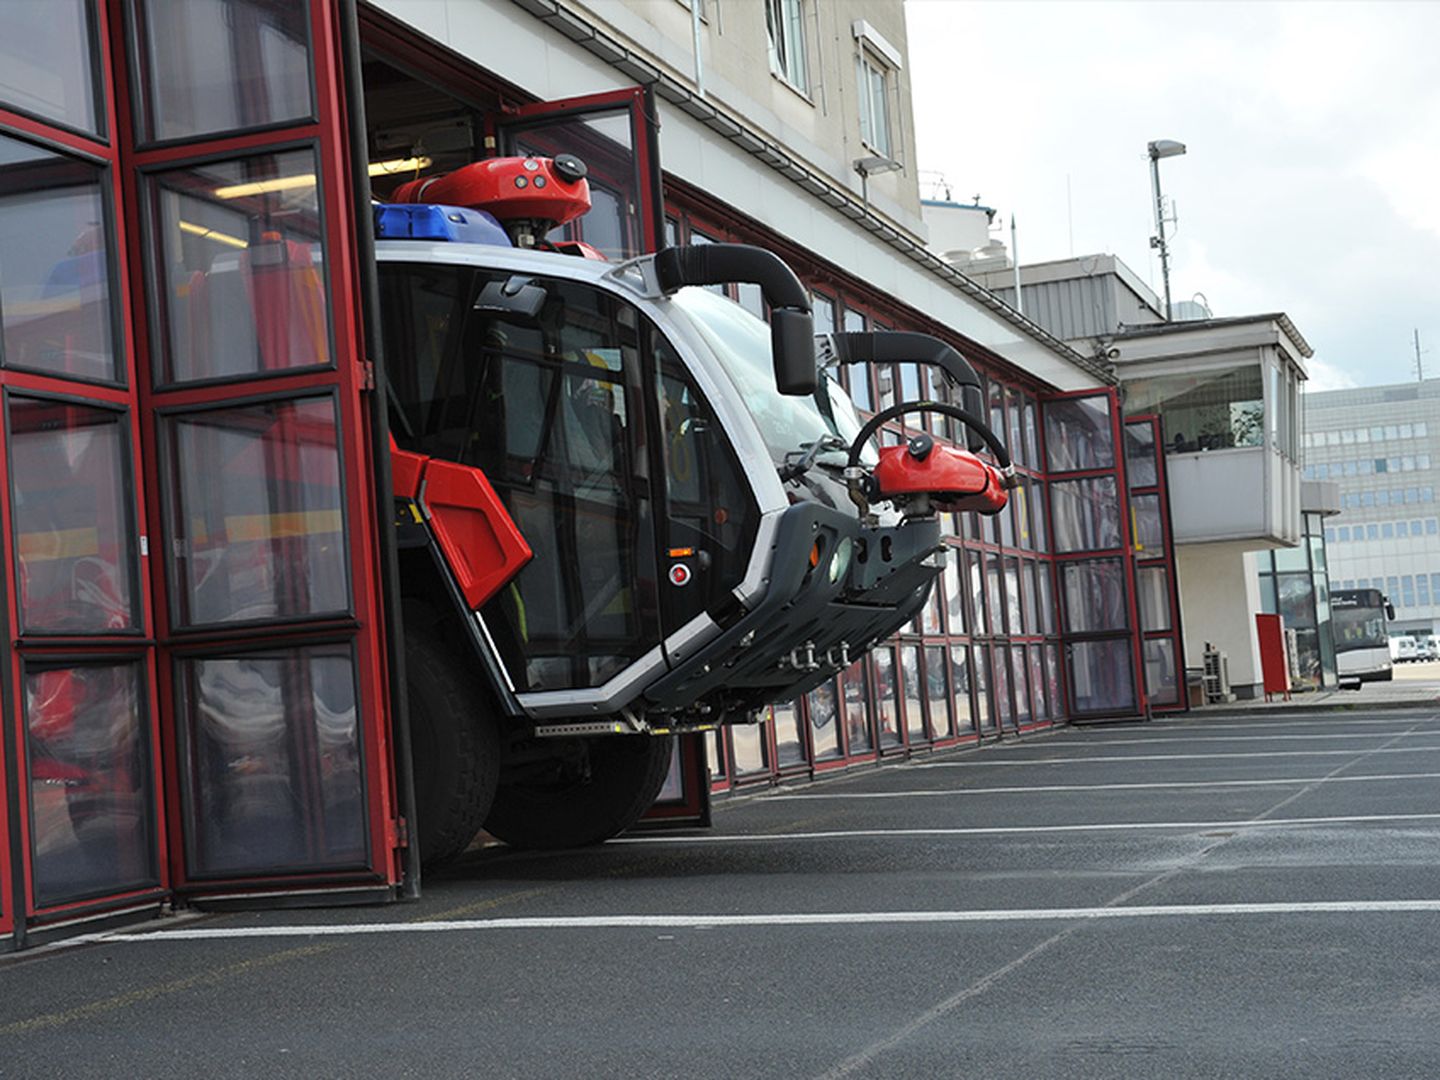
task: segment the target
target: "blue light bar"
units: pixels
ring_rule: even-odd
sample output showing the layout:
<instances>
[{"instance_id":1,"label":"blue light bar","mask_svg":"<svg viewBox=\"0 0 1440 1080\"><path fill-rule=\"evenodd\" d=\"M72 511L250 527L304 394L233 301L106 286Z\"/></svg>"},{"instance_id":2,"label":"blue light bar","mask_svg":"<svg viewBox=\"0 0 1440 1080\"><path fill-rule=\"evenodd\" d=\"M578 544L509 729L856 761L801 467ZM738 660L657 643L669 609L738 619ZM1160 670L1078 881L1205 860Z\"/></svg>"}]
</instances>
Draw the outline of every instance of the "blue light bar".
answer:
<instances>
[{"instance_id":1,"label":"blue light bar","mask_svg":"<svg viewBox=\"0 0 1440 1080\"><path fill-rule=\"evenodd\" d=\"M488 212L459 207L434 204L375 204L373 208L376 239L406 239L486 244L495 246L512 247L510 239L496 218Z\"/></svg>"}]
</instances>

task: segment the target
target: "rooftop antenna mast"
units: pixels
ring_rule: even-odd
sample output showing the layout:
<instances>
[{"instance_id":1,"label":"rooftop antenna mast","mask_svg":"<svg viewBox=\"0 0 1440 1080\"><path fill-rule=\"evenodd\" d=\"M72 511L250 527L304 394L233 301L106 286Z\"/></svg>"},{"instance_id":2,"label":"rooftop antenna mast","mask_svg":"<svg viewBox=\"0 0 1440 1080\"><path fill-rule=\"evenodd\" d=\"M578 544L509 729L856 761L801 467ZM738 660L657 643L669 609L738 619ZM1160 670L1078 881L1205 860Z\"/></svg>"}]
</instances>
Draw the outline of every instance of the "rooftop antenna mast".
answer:
<instances>
[{"instance_id":1,"label":"rooftop antenna mast","mask_svg":"<svg viewBox=\"0 0 1440 1080\"><path fill-rule=\"evenodd\" d=\"M1423 382L1424 378L1422 356L1430 350L1421 350L1418 329L1417 327L1414 331L1415 370L1417 382Z\"/></svg>"}]
</instances>

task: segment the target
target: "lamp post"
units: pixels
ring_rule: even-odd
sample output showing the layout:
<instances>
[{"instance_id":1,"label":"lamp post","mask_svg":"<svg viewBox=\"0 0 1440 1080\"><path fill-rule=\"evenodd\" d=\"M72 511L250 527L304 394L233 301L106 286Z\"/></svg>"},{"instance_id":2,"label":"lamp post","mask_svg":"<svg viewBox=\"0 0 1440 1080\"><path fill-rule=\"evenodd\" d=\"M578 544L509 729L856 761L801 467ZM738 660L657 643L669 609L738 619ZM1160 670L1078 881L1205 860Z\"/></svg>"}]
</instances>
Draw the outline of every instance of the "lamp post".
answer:
<instances>
[{"instance_id":1,"label":"lamp post","mask_svg":"<svg viewBox=\"0 0 1440 1080\"><path fill-rule=\"evenodd\" d=\"M1158 162L1162 158L1186 154L1185 144L1172 140L1158 140L1148 143L1157 235L1151 238L1150 246L1159 250L1164 288L1164 315L1167 322L1171 320L1171 296L1168 259L1168 249L1165 233L1165 216L1159 178Z\"/></svg>"}]
</instances>

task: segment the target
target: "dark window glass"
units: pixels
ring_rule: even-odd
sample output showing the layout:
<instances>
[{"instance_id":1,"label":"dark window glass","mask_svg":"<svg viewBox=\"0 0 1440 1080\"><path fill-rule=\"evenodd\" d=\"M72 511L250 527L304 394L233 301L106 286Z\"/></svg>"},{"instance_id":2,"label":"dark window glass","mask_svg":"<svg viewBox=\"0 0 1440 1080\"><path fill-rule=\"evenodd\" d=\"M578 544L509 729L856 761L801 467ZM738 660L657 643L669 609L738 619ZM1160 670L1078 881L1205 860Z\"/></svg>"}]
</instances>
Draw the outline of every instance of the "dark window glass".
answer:
<instances>
[{"instance_id":1,"label":"dark window glass","mask_svg":"<svg viewBox=\"0 0 1440 1080\"><path fill-rule=\"evenodd\" d=\"M1010 633L1017 634L1028 632L1028 626L1022 622L1022 602L1020 586L1020 570L1018 560L1008 557L1005 561L1004 571L1007 617Z\"/></svg>"},{"instance_id":2,"label":"dark window glass","mask_svg":"<svg viewBox=\"0 0 1440 1080\"><path fill-rule=\"evenodd\" d=\"M985 603L985 588L982 553L966 551L964 555L973 622L972 633L983 636L988 632Z\"/></svg>"},{"instance_id":3,"label":"dark window glass","mask_svg":"<svg viewBox=\"0 0 1440 1080\"><path fill-rule=\"evenodd\" d=\"M268 0L146 0L139 8L142 101L141 129L147 139L164 140L251 129L312 116L308 3L275 3Z\"/></svg>"},{"instance_id":4,"label":"dark window glass","mask_svg":"<svg viewBox=\"0 0 1440 1080\"><path fill-rule=\"evenodd\" d=\"M1055 645L1046 645L1045 650L1045 665L1047 696L1051 704L1051 715L1057 718L1061 717L1067 712L1061 693L1061 671L1059 659L1059 648Z\"/></svg>"},{"instance_id":5,"label":"dark window glass","mask_svg":"<svg viewBox=\"0 0 1440 1080\"><path fill-rule=\"evenodd\" d=\"M130 507L129 446L120 414L92 407L16 396L9 399L10 463L22 626L29 633L93 634L135 629L140 624L134 588L137 555L132 513Z\"/></svg>"},{"instance_id":6,"label":"dark window glass","mask_svg":"<svg viewBox=\"0 0 1440 1080\"><path fill-rule=\"evenodd\" d=\"M366 808L353 659L349 645L327 645L240 655L188 659L178 662L179 719L184 734L185 806L188 870L196 877L360 866L367 859Z\"/></svg>"},{"instance_id":7,"label":"dark window glass","mask_svg":"<svg viewBox=\"0 0 1440 1080\"><path fill-rule=\"evenodd\" d=\"M1038 594L1037 577L1037 566L1035 562L1027 560L1024 564L1023 577L1023 586L1024 634L1037 634L1042 632L1038 623L1036 606Z\"/></svg>"},{"instance_id":8,"label":"dark window glass","mask_svg":"<svg viewBox=\"0 0 1440 1080\"><path fill-rule=\"evenodd\" d=\"M993 620L992 633L999 635L1015 632L1015 628L1008 624L1007 617L1009 610L1002 595L1001 584L1001 567L999 555L985 556L986 574L986 588L989 610Z\"/></svg>"},{"instance_id":9,"label":"dark window glass","mask_svg":"<svg viewBox=\"0 0 1440 1080\"><path fill-rule=\"evenodd\" d=\"M870 727L869 714L870 699L868 675L863 657L851 665L844 673L843 680L847 740L849 753L853 755L871 751L874 745Z\"/></svg>"},{"instance_id":10,"label":"dark window glass","mask_svg":"<svg viewBox=\"0 0 1440 1080\"><path fill-rule=\"evenodd\" d=\"M0 135L0 318L4 318L0 354L5 366L91 380L118 381L114 344L108 214L101 191L99 168Z\"/></svg>"},{"instance_id":11,"label":"dark window glass","mask_svg":"<svg viewBox=\"0 0 1440 1080\"><path fill-rule=\"evenodd\" d=\"M1128 639L1075 642L1067 647L1071 658L1071 682L1076 710L1083 713L1131 711L1135 705L1131 645Z\"/></svg>"},{"instance_id":12,"label":"dark window glass","mask_svg":"<svg viewBox=\"0 0 1440 1080\"><path fill-rule=\"evenodd\" d=\"M5 0L0 5L0 104L89 133L100 133L101 120L97 112L93 72L96 67L90 26L91 4L85 0Z\"/></svg>"},{"instance_id":13,"label":"dark window glass","mask_svg":"<svg viewBox=\"0 0 1440 1080\"><path fill-rule=\"evenodd\" d=\"M964 598L961 581L960 570L963 554L959 548L952 547L947 550L947 559L943 577L946 603L946 618L949 634L954 635L962 635L966 633L966 625L964 611Z\"/></svg>"},{"instance_id":14,"label":"dark window glass","mask_svg":"<svg viewBox=\"0 0 1440 1080\"><path fill-rule=\"evenodd\" d=\"M188 626L237 621L289 619L343 614L349 607L347 546L344 527L338 425L334 400L329 397L268 403L168 417L161 422L169 464L172 597L179 625Z\"/></svg>"},{"instance_id":15,"label":"dark window glass","mask_svg":"<svg viewBox=\"0 0 1440 1080\"><path fill-rule=\"evenodd\" d=\"M1057 614L1053 593L1052 572L1052 564L1040 561L1037 565L1037 604L1041 621L1039 632L1046 634L1056 634Z\"/></svg>"},{"instance_id":16,"label":"dark window glass","mask_svg":"<svg viewBox=\"0 0 1440 1080\"><path fill-rule=\"evenodd\" d=\"M1002 728L1014 725L1014 717L1010 696L1009 647L1004 645L994 645L993 650L994 667L993 672L993 688L999 723Z\"/></svg>"},{"instance_id":17,"label":"dark window glass","mask_svg":"<svg viewBox=\"0 0 1440 1080\"><path fill-rule=\"evenodd\" d=\"M1128 484L1131 489L1154 486L1158 483L1154 430L1152 424L1148 421L1141 423L1128 423L1124 425L1125 446Z\"/></svg>"},{"instance_id":18,"label":"dark window glass","mask_svg":"<svg viewBox=\"0 0 1440 1080\"><path fill-rule=\"evenodd\" d=\"M153 825L154 808L140 664L125 663L26 668L23 684L30 793L31 834L36 905L43 907L99 893L112 893L159 884Z\"/></svg>"},{"instance_id":19,"label":"dark window glass","mask_svg":"<svg viewBox=\"0 0 1440 1080\"><path fill-rule=\"evenodd\" d=\"M1115 459L1108 400L1103 398L1080 398L1048 402L1045 408L1047 457L1049 470L1053 472L1112 467Z\"/></svg>"},{"instance_id":20,"label":"dark window glass","mask_svg":"<svg viewBox=\"0 0 1440 1080\"><path fill-rule=\"evenodd\" d=\"M313 151L299 150L172 170L154 177L152 200L156 230L152 276L161 318L158 377L162 383L249 376L331 364L330 326L318 202L317 167Z\"/></svg>"}]
</instances>

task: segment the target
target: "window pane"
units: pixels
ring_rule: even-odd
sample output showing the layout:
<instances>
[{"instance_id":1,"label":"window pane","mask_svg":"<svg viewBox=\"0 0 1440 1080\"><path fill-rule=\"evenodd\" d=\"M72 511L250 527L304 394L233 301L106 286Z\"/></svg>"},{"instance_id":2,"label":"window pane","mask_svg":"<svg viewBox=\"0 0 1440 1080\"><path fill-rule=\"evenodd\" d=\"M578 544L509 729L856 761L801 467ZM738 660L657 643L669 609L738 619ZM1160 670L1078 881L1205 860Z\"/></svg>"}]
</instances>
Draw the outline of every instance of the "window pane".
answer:
<instances>
[{"instance_id":1,"label":"window pane","mask_svg":"<svg viewBox=\"0 0 1440 1080\"><path fill-rule=\"evenodd\" d=\"M729 728L737 775L765 771L768 767L765 739L765 729L763 722L750 724L732 724Z\"/></svg>"},{"instance_id":2,"label":"window pane","mask_svg":"<svg viewBox=\"0 0 1440 1080\"><path fill-rule=\"evenodd\" d=\"M1169 571L1165 565L1139 567L1137 571L1138 598L1141 628L1144 632L1170 630L1170 618Z\"/></svg>"},{"instance_id":3,"label":"window pane","mask_svg":"<svg viewBox=\"0 0 1440 1080\"><path fill-rule=\"evenodd\" d=\"M162 173L155 178L153 205L156 226L157 294L163 329L158 338L160 382L239 377L330 364L329 322L314 153L303 150L210 164Z\"/></svg>"},{"instance_id":4,"label":"window pane","mask_svg":"<svg viewBox=\"0 0 1440 1080\"><path fill-rule=\"evenodd\" d=\"M349 646L329 645L234 656L181 660L178 665L179 718L185 736L185 805L188 869L194 877L362 865L367 859L366 810L353 659Z\"/></svg>"},{"instance_id":5,"label":"window pane","mask_svg":"<svg viewBox=\"0 0 1440 1080\"><path fill-rule=\"evenodd\" d=\"M1048 402L1045 408L1046 444L1048 466L1051 471L1071 471L1113 466L1115 458L1108 400L1100 397Z\"/></svg>"},{"instance_id":6,"label":"window pane","mask_svg":"<svg viewBox=\"0 0 1440 1080\"><path fill-rule=\"evenodd\" d=\"M953 734L950 706L951 701L948 658L944 647L925 647L925 662L930 724L933 737L939 739Z\"/></svg>"},{"instance_id":7,"label":"window pane","mask_svg":"<svg viewBox=\"0 0 1440 1080\"><path fill-rule=\"evenodd\" d=\"M1264 399L1261 370L1258 364L1224 370L1126 380L1126 411L1132 415L1158 413L1163 417L1169 452L1188 452L1263 445Z\"/></svg>"},{"instance_id":8,"label":"window pane","mask_svg":"<svg viewBox=\"0 0 1440 1080\"><path fill-rule=\"evenodd\" d=\"M36 901L42 907L101 892L117 892L159 884L154 835L150 756L143 712L139 664L93 665L60 668L28 668L24 677L25 718L29 769L31 831Z\"/></svg>"},{"instance_id":9,"label":"window pane","mask_svg":"<svg viewBox=\"0 0 1440 1080\"><path fill-rule=\"evenodd\" d=\"M1012 683L1014 690L1016 718L1019 724L1029 723L1032 719L1028 689L1028 666L1026 660L1026 649L1022 646L1016 646L1011 648L1012 674Z\"/></svg>"},{"instance_id":10,"label":"window pane","mask_svg":"<svg viewBox=\"0 0 1440 1080\"><path fill-rule=\"evenodd\" d=\"M1071 680L1077 712L1090 713L1111 711L1124 712L1132 710L1135 704L1130 640L1120 640L1078 642L1068 646L1071 659Z\"/></svg>"},{"instance_id":11,"label":"window pane","mask_svg":"<svg viewBox=\"0 0 1440 1080\"><path fill-rule=\"evenodd\" d=\"M1178 678L1173 640L1167 638L1144 641L1146 697L1151 705L1169 705L1179 702Z\"/></svg>"},{"instance_id":12,"label":"window pane","mask_svg":"<svg viewBox=\"0 0 1440 1080\"><path fill-rule=\"evenodd\" d=\"M951 672L956 733L962 735L974 732L974 721L970 696L970 683L969 648L963 645L953 645L950 652Z\"/></svg>"},{"instance_id":13,"label":"window pane","mask_svg":"<svg viewBox=\"0 0 1440 1080\"><path fill-rule=\"evenodd\" d=\"M1065 629L1067 633L1083 633L1126 629L1128 625L1123 564L1119 559L1108 560L1080 561L1062 564L1061 570L1065 604Z\"/></svg>"},{"instance_id":14,"label":"window pane","mask_svg":"<svg viewBox=\"0 0 1440 1080\"><path fill-rule=\"evenodd\" d=\"M14 396L9 403L11 471L17 552L19 561L22 626L26 632L101 633L134 629L140 624L133 587L137 562L133 516L130 509L129 448L120 414L87 406Z\"/></svg>"},{"instance_id":15,"label":"window pane","mask_svg":"<svg viewBox=\"0 0 1440 1080\"><path fill-rule=\"evenodd\" d=\"M1047 705L1047 690L1042 649L1040 645L1032 645L1028 651L1031 684L1034 706L1034 716L1037 721L1050 717L1052 705Z\"/></svg>"},{"instance_id":16,"label":"window pane","mask_svg":"<svg viewBox=\"0 0 1440 1080\"><path fill-rule=\"evenodd\" d=\"M815 760L839 756L840 752L837 719L838 709L834 679L819 685L807 695L808 708L811 726L811 735Z\"/></svg>"},{"instance_id":17,"label":"window pane","mask_svg":"<svg viewBox=\"0 0 1440 1080\"><path fill-rule=\"evenodd\" d=\"M268 0L145 0L139 11L145 110L140 125L147 139L163 140L255 128L312 116L309 64L308 3L273 3Z\"/></svg>"},{"instance_id":18,"label":"window pane","mask_svg":"<svg viewBox=\"0 0 1440 1080\"><path fill-rule=\"evenodd\" d=\"M1002 728L1014 725L1014 718L1010 698L1009 660L1008 662L1009 648L1003 645L995 645L993 649L994 667L993 671L995 700L999 722Z\"/></svg>"},{"instance_id":19,"label":"window pane","mask_svg":"<svg viewBox=\"0 0 1440 1080\"><path fill-rule=\"evenodd\" d=\"M874 698L877 711L877 719L882 747L900 745L902 740L899 724L894 654L890 647L881 647L873 652L876 685Z\"/></svg>"},{"instance_id":20,"label":"window pane","mask_svg":"<svg viewBox=\"0 0 1440 1080\"><path fill-rule=\"evenodd\" d=\"M102 198L99 168L0 135L0 308L3 324L0 358L6 366L87 379L115 381L118 375L112 340L108 214Z\"/></svg>"},{"instance_id":21,"label":"window pane","mask_svg":"<svg viewBox=\"0 0 1440 1080\"><path fill-rule=\"evenodd\" d=\"M88 16L90 5L86 0L7 0L0 4L0 104L91 133L99 132L92 72L94 65Z\"/></svg>"},{"instance_id":22,"label":"window pane","mask_svg":"<svg viewBox=\"0 0 1440 1080\"><path fill-rule=\"evenodd\" d=\"M1135 550L1150 555L1161 555L1164 551L1164 535L1160 501L1160 495L1135 495L1130 498L1133 531L1132 542Z\"/></svg>"},{"instance_id":23,"label":"window pane","mask_svg":"<svg viewBox=\"0 0 1440 1080\"><path fill-rule=\"evenodd\" d=\"M785 702L773 706L773 710L777 760L780 767L804 763L806 750L801 735L798 718L799 714L798 705L794 702Z\"/></svg>"},{"instance_id":24,"label":"window pane","mask_svg":"<svg viewBox=\"0 0 1440 1080\"><path fill-rule=\"evenodd\" d=\"M1158 481L1153 426L1149 421L1124 424L1126 452L1127 478L1131 489L1156 485Z\"/></svg>"},{"instance_id":25,"label":"window pane","mask_svg":"<svg viewBox=\"0 0 1440 1080\"><path fill-rule=\"evenodd\" d=\"M335 403L329 398L270 403L170 417L162 421L169 464L172 591L180 625L342 614L348 610L347 560Z\"/></svg>"},{"instance_id":26,"label":"window pane","mask_svg":"<svg viewBox=\"0 0 1440 1080\"><path fill-rule=\"evenodd\" d=\"M851 755L869 752L874 748L869 721L869 708L870 700L868 675L864 659L855 661L843 674L843 683L848 750Z\"/></svg>"},{"instance_id":27,"label":"window pane","mask_svg":"<svg viewBox=\"0 0 1440 1080\"><path fill-rule=\"evenodd\" d=\"M1121 530L1115 478L1109 475L1092 479L1058 481L1051 484L1054 550L1060 553L1117 548L1120 544Z\"/></svg>"},{"instance_id":28,"label":"window pane","mask_svg":"<svg viewBox=\"0 0 1440 1080\"><path fill-rule=\"evenodd\" d=\"M947 550L947 558L943 578L945 592L948 632L952 635L961 635L966 633L966 626L964 614L964 600L960 578L960 566L962 554L959 548L951 548Z\"/></svg>"},{"instance_id":29,"label":"window pane","mask_svg":"<svg viewBox=\"0 0 1440 1080\"><path fill-rule=\"evenodd\" d=\"M978 727L983 731L993 729L994 723L989 692L989 647L984 645L978 645L973 648L973 666L972 671L976 695Z\"/></svg>"}]
</instances>

